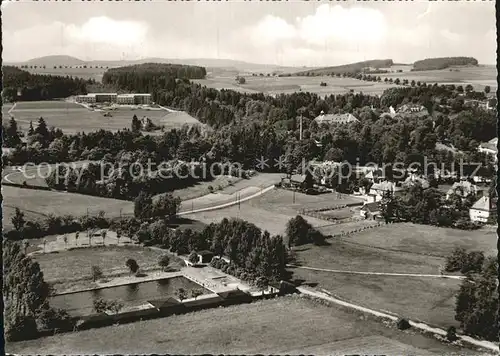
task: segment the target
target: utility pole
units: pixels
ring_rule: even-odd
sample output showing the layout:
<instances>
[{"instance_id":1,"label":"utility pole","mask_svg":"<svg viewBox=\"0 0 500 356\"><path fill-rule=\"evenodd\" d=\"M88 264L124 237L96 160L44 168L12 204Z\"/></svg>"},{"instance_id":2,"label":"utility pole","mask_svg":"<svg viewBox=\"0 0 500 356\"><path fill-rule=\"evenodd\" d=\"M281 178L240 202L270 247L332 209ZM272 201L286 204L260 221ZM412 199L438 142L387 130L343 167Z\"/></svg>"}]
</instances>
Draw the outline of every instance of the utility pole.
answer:
<instances>
[{"instance_id":1,"label":"utility pole","mask_svg":"<svg viewBox=\"0 0 500 356\"><path fill-rule=\"evenodd\" d=\"M302 141L303 131L302 133L303 129L303 117L301 114L299 124L299 140Z\"/></svg>"},{"instance_id":2,"label":"utility pole","mask_svg":"<svg viewBox=\"0 0 500 356\"><path fill-rule=\"evenodd\" d=\"M293 194L293 204L295 204L295 193L296 191L294 187Z\"/></svg>"},{"instance_id":3,"label":"utility pole","mask_svg":"<svg viewBox=\"0 0 500 356\"><path fill-rule=\"evenodd\" d=\"M240 204L241 202L240 197L240 193L236 193L238 194L238 208L240 211Z\"/></svg>"}]
</instances>

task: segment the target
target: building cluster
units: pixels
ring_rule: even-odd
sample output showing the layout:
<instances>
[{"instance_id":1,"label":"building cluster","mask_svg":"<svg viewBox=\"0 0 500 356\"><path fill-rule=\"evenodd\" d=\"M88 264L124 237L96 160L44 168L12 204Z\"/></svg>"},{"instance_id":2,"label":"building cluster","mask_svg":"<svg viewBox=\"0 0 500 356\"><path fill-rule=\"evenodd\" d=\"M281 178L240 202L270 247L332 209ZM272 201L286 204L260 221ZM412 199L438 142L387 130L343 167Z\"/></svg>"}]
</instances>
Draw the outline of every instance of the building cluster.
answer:
<instances>
[{"instance_id":1,"label":"building cluster","mask_svg":"<svg viewBox=\"0 0 500 356\"><path fill-rule=\"evenodd\" d=\"M151 103L151 94L128 94L106 93L88 93L90 94L76 96L76 102L83 103L91 104L98 103L113 103L125 105L147 105Z\"/></svg>"},{"instance_id":2,"label":"building cluster","mask_svg":"<svg viewBox=\"0 0 500 356\"><path fill-rule=\"evenodd\" d=\"M319 116L314 119L315 123L316 121L318 125L325 123L326 124L346 124L360 121L353 115L348 113L344 114L326 114L322 111Z\"/></svg>"}]
</instances>

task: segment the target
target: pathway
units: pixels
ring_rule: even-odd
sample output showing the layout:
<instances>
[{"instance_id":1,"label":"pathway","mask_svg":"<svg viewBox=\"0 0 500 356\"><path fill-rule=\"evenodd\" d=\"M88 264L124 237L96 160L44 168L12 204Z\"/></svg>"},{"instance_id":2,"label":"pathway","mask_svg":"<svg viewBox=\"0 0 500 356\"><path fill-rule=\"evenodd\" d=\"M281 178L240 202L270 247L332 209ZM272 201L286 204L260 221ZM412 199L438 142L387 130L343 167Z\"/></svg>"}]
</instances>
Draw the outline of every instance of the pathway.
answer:
<instances>
[{"instance_id":1,"label":"pathway","mask_svg":"<svg viewBox=\"0 0 500 356\"><path fill-rule=\"evenodd\" d=\"M339 270L319 268L303 266L294 265L292 264L288 264L287 267L305 269L319 271L335 273L355 274L362 275L371 275L392 276L411 277L415 277L444 278L462 280L466 278L465 276L446 275L436 274L423 274L401 273L377 272L350 271L346 270Z\"/></svg>"},{"instance_id":2,"label":"pathway","mask_svg":"<svg viewBox=\"0 0 500 356\"><path fill-rule=\"evenodd\" d=\"M392 321L397 321L400 317L364 307L337 299L324 293L315 291L302 287L296 287L300 292L307 295L325 300L342 306L360 311L365 313L374 315L381 318L388 319ZM494 351L498 354L499 348L495 343L483 340L478 340L468 336L457 334L458 338L470 344ZM446 331L442 329L430 326L424 323L409 320L410 325L415 328L418 329L445 337L446 335Z\"/></svg>"}]
</instances>

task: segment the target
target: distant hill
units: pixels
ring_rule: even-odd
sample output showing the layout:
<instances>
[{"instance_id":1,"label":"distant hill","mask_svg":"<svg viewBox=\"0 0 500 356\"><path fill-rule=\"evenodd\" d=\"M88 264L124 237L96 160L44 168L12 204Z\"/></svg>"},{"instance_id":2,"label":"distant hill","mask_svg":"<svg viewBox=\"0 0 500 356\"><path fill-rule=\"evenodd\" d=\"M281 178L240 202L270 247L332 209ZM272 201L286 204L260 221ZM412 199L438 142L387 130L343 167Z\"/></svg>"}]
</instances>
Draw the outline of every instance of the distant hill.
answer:
<instances>
[{"instance_id":1,"label":"distant hill","mask_svg":"<svg viewBox=\"0 0 500 356\"><path fill-rule=\"evenodd\" d=\"M327 67L319 68L314 69L295 73L295 75L329 75L334 74L353 73L357 73L368 67L373 68L387 68L393 65L393 59L375 59L343 65Z\"/></svg>"},{"instance_id":2,"label":"distant hill","mask_svg":"<svg viewBox=\"0 0 500 356\"><path fill-rule=\"evenodd\" d=\"M44 65L47 66L54 66L65 65L72 66L81 65L85 64L85 61L79 59L71 56L61 55L55 55L51 56L48 56L36 58L30 60L22 64L42 66Z\"/></svg>"},{"instance_id":3,"label":"distant hill","mask_svg":"<svg viewBox=\"0 0 500 356\"><path fill-rule=\"evenodd\" d=\"M213 68L218 70L220 69L237 71L238 72L282 72L287 71L294 72L300 68L287 67L269 64L265 64L251 63L243 61L227 59L197 58L176 59L166 58L147 58L136 60L97 60L85 61L74 57L62 55L55 55L31 59L25 62L9 63L7 64L18 66L24 65L33 66L44 66L48 67L59 66L78 66L97 67L111 68L127 66L148 63L175 64L179 64L204 67L209 70Z\"/></svg>"},{"instance_id":4,"label":"distant hill","mask_svg":"<svg viewBox=\"0 0 500 356\"><path fill-rule=\"evenodd\" d=\"M414 71L430 70L434 70L445 69L454 66L464 66L469 65L478 66L478 60L472 57L442 57L440 58L429 58L415 62L413 66Z\"/></svg>"}]
</instances>

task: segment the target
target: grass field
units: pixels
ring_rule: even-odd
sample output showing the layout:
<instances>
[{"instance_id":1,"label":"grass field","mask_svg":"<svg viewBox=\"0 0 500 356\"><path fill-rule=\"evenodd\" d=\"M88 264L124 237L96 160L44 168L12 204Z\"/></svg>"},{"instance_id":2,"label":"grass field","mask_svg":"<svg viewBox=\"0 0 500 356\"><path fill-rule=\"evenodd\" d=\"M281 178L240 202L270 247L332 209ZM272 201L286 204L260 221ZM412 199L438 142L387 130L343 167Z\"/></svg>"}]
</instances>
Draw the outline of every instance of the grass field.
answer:
<instances>
[{"instance_id":1,"label":"grass field","mask_svg":"<svg viewBox=\"0 0 500 356\"><path fill-rule=\"evenodd\" d=\"M136 260L142 271L159 270L158 259L164 252L146 247L132 246L100 246L96 247L89 247L50 253L38 254L34 256L35 260L39 263L44 274L44 279L53 285L57 290L61 291L71 287L92 287L91 265L99 266L104 274L104 277L111 275L128 274L129 271L125 264L127 258L132 258ZM180 263L172 255L171 264L180 267ZM82 233L81 240L85 239Z\"/></svg>"},{"instance_id":2,"label":"grass field","mask_svg":"<svg viewBox=\"0 0 500 356\"><path fill-rule=\"evenodd\" d=\"M129 108L122 108L110 111L112 117L104 117L104 111L93 111L75 103L60 101L40 101L36 102L18 102L11 112L18 123L20 130L26 132L29 128L30 120L35 125L39 118L43 117L49 127L51 126L62 129L66 133L88 132L95 131L102 129L106 130L115 131L130 127L133 116L135 115L140 119L147 116L155 125L164 125L166 130L175 128L179 129L185 124L189 125L200 124L198 120L184 112L169 112L165 110L153 110ZM4 123L8 121L10 117L4 114L3 119ZM151 133L154 134L160 131Z\"/></svg>"},{"instance_id":3,"label":"grass field","mask_svg":"<svg viewBox=\"0 0 500 356\"><path fill-rule=\"evenodd\" d=\"M50 214L59 215L64 215L69 214L79 216L86 214L88 209L89 214L97 214L100 210L105 211L107 217L114 217L119 216L121 210L121 214L133 214L133 202L108 198L104 198L80 194L59 192L18 188L9 186L2 186L3 204L4 207L14 208L17 207L22 210L46 216ZM10 223L11 216L3 215L4 224Z\"/></svg>"},{"instance_id":4,"label":"grass field","mask_svg":"<svg viewBox=\"0 0 500 356\"><path fill-rule=\"evenodd\" d=\"M346 93L353 89L356 92L362 92L366 94L382 94L383 91L391 87L397 87L393 84L366 82L350 78L340 78L328 76L309 77L305 76L280 77L254 76L245 76L246 83L241 85L236 83L234 76L214 75L201 80L194 81L209 88L222 89L229 89L244 92L261 92L272 95L280 94L282 93L287 94L301 91L315 93L322 96L326 95ZM327 86L320 86L321 82L327 83Z\"/></svg>"},{"instance_id":5,"label":"grass field","mask_svg":"<svg viewBox=\"0 0 500 356\"><path fill-rule=\"evenodd\" d=\"M420 71L397 73L387 73L379 75L383 78L400 78L400 80L407 79L411 82L412 80L429 83L450 84L460 85L464 86L468 84L472 85L476 91L482 91L486 85L490 86L493 92L498 87L496 79L497 73L495 66L483 65L475 67L460 67L449 69L438 70Z\"/></svg>"},{"instance_id":6,"label":"grass field","mask_svg":"<svg viewBox=\"0 0 500 356\"><path fill-rule=\"evenodd\" d=\"M448 255L457 247L462 247L468 250L479 250L489 254L496 254L497 233L493 227L486 227L478 230L468 231L407 223L402 223L382 227L372 230L358 233L349 238L349 240L357 243L389 249L444 256Z\"/></svg>"},{"instance_id":7,"label":"grass field","mask_svg":"<svg viewBox=\"0 0 500 356\"><path fill-rule=\"evenodd\" d=\"M340 298L362 306L380 311L387 311L403 317L421 321L444 328L451 326L459 327L459 323L454 319L455 295L459 289L460 281L450 279L388 276L343 274L301 269L293 269L295 278L305 281L317 289L324 289Z\"/></svg>"},{"instance_id":8,"label":"grass field","mask_svg":"<svg viewBox=\"0 0 500 356\"><path fill-rule=\"evenodd\" d=\"M397 331L361 314L337 307L329 307L304 298L293 296L222 308L211 309L188 314L133 323L52 336L30 341L11 343L5 346L8 353L31 354L35 353L54 354L70 353L81 354L144 354L165 352L181 354L301 354L306 352L320 355L333 354L394 354L405 355L412 354L425 355L478 354L477 352L461 349L455 346L445 344L417 333Z\"/></svg>"},{"instance_id":9,"label":"grass field","mask_svg":"<svg viewBox=\"0 0 500 356\"><path fill-rule=\"evenodd\" d=\"M45 178L55 169L56 165L54 164L52 165L42 165L21 167L23 170L16 169L13 167L5 167L2 171L2 181L6 183L17 184L21 184L25 183L30 186L37 187L48 187ZM92 161L74 161L76 162L65 163L61 163L61 165L67 165L73 168L81 167L91 162Z\"/></svg>"}]
</instances>

